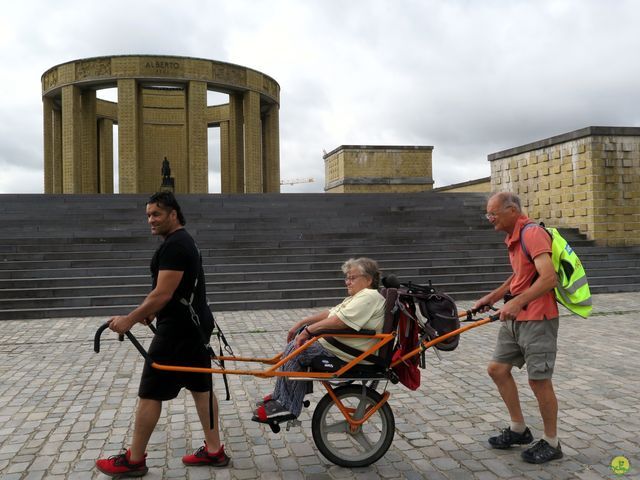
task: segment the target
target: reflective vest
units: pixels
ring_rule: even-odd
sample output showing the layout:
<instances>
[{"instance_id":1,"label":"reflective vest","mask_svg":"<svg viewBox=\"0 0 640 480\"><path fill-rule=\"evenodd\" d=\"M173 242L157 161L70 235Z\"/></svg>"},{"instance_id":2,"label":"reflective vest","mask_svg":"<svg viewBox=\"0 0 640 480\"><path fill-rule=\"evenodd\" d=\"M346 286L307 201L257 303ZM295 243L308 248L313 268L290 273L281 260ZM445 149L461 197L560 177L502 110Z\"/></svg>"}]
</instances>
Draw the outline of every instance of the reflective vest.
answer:
<instances>
[{"instance_id":1,"label":"reflective vest","mask_svg":"<svg viewBox=\"0 0 640 480\"><path fill-rule=\"evenodd\" d=\"M592 300L585 270L579 258L572 248L561 235L556 228L546 228L543 222L539 224L550 235L552 242L552 262L557 275L557 284L555 291L557 301L574 313L584 318L588 317L592 310ZM527 250L524 242L523 233L526 229L532 226L539 226L535 223L528 223L521 228L520 235L520 240L523 251L529 260L533 261Z\"/></svg>"}]
</instances>

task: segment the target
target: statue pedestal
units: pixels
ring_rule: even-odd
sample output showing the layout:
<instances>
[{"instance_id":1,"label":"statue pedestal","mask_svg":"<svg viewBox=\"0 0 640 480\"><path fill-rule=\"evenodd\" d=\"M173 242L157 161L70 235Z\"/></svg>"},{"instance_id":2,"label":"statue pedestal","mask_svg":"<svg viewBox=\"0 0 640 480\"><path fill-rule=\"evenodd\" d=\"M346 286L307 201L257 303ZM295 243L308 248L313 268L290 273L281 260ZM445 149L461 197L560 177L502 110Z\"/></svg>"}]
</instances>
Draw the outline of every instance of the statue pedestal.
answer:
<instances>
[{"instance_id":1,"label":"statue pedestal","mask_svg":"<svg viewBox=\"0 0 640 480\"><path fill-rule=\"evenodd\" d=\"M174 183L174 178L172 177L163 177L162 183L159 189L159 191L168 191L174 193L175 189Z\"/></svg>"}]
</instances>

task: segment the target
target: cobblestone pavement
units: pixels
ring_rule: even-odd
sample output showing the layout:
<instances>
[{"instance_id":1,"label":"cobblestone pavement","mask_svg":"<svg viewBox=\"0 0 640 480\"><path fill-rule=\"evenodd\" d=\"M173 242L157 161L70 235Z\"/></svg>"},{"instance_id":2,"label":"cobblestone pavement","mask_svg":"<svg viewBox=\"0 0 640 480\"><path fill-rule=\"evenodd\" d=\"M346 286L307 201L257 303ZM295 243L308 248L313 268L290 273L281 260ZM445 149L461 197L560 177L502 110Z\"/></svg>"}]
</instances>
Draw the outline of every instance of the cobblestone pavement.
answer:
<instances>
[{"instance_id":1,"label":"cobblestone pavement","mask_svg":"<svg viewBox=\"0 0 640 480\"><path fill-rule=\"evenodd\" d=\"M311 408L301 413L302 426L276 434L249 419L254 399L269 392L273 381L249 376L229 377L232 401L220 401L222 436L233 462L232 468L183 467L180 456L201 445L203 438L192 401L185 393L167 404L148 448L149 478L226 479L421 479L563 479L640 478L640 377L638 373L640 294L596 295L596 313L587 321L567 316L561 320L560 347L554 381L560 404L560 435L565 458L540 466L527 464L520 460L520 448L504 451L490 449L485 439L507 423L508 416L485 369L493 347L497 323L466 331L456 352L442 352L440 361L433 353L427 355L428 367L422 374L422 386L415 393L394 385L390 401L397 422L393 445L382 459L368 468L346 469L330 464L317 450L311 435L311 413L321 394L319 387L313 395ZM101 354L92 352L92 336L104 318L75 318L0 322L0 479L73 479L106 478L94 470L95 458L116 453L129 442L142 359L129 342L121 343L105 332ZM271 357L282 344L284 333L292 322L311 311L301 309L223 313L217 316L237 354ZM536 437L541 436L541 422L524 371L516 373L526 417ZM616 478L609 466L614 457L621 455L630 460L631 470ZM147 344L150 338L149 331L138 325L133 332ZM219 398L225 393L220 378L215 379Z\"/></svg>"}]
</instances>

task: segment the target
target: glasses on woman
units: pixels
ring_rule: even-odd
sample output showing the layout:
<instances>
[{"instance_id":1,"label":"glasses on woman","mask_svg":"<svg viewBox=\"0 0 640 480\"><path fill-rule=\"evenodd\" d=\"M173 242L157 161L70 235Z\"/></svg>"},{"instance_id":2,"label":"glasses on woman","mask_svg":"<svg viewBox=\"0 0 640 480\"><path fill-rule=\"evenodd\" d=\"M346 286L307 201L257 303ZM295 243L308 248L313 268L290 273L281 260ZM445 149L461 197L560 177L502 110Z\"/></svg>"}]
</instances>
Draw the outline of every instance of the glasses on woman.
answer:
<instances>
[{"instance_id":1,"label":"glasses on woman","mask_svg":"<svg viewBox=\"0 0 640 480\"><path fill-rule=\"evenodd\" d=\"M345 282L352 282L356 280L357 278L365 276L364 274L360 274L358 275L351 275L345 276Z\"/></svg>"}]
</instances>

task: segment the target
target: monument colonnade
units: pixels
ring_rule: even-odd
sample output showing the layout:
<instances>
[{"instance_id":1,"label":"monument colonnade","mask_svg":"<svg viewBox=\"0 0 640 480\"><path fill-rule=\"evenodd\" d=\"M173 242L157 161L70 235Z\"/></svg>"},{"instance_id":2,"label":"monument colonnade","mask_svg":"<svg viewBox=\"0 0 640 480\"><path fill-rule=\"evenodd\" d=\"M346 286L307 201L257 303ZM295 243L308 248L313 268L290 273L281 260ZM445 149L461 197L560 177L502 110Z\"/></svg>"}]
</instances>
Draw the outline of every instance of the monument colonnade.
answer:
<instances>
[{"instance_id":1,"label":"monument colonnade","mask_svg":"<svg viewBox=\"0 0 640 480\"><path fill-rule=\"evenodd\" d=\"M52 67L42 75L44 134L45 193L113 193L113 125L118 124L118 172L120 193L147 193L157 191L161 180L161 167L164 156L169 159L177 193L208 193L208 127L220 127L221 193L247 193L280 192L279 155L279 84L270 77L250 68L217 61L187 57L123 55L76 60ZM229 94L229 104L207 106L207 90ZM117 103L96 98L96 90L116 87L118 95Z\"/></svg>"}]
</instances>

